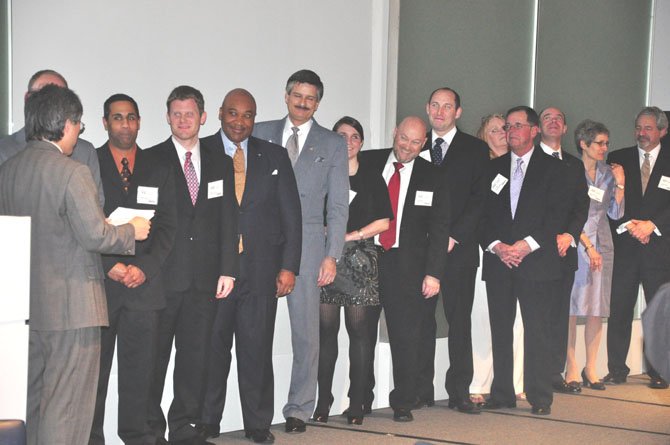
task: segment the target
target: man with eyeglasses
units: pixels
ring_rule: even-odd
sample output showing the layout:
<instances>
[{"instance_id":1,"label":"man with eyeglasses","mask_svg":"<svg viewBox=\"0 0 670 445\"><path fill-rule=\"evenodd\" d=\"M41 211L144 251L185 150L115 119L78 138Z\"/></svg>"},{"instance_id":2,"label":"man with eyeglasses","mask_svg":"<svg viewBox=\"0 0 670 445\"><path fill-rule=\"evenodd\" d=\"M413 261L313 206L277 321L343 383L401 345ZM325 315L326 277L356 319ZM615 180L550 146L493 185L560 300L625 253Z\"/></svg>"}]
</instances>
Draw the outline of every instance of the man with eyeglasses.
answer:
<instances>
[{"instance_id":1,"label":"man with eyeglasses","mask_svg":"<svg viewBox=\"0 0 670 445\"><path fill-rule=\"evenodd\" d=\"M165 306L165 296L161 275L162 267L173 245L177 223L173 169L166 161L139 148L136 141L140 127L140 117L137 104L133 98L124 94L114 94L104 102L102 122L109 135L108 141L97 149L105 198L104 212L106 217L119 207L154 210L153 229L148 239L136 245L135 256L102 255L109 319L109 326L101 329L101 361L95 410L89 445L105 443L103 426L108 385L116 342L118 367L118 434L125 444L147 444L155 440L147 419L149 394L155 363L159 313Z\"/></svg>"},{"instance_id":2,"label":"man with eyeglasses","mask_svg":"<svg viewBox=\"0 0 670 445\"><path fill-rule=\"evenodd\" d=\"M473 363L471 329L471 314L474 297L476 273L479 262L479 250L476 238L476 229L482 213L487 190L486 173L489 158L487 145L481 140L458 129L456 124L462 113L460 94L448 87L441 87L432 92L426 105L426 111L431 127L420 156L439 167L449 185L451 217L449 221L450 235L446 268L442 277L441 297L444 311L449 327L448 342L449 368L446 374L445 385L449 398L449 407L468 414L477 414L481 411L470 399L470 386L473 376ZM421 328L421 340L419 344L419 378L417 382L418 407L434 405L434 367L436 340L436 324L435 313L438 297L424 300Z\"/></svg>"},{"instance_id":3,"label":"man with eyeglasses","mask_svg":"<svg viewBox=\"0 0 670 445\"><path fill-rule=\"evenodd\" d=\"M566 361L571 293L577 266L577 244L588 215L589 205L588 190L582 161L561 148L561 138L567 131L566 115L557 107L547 107L540 112L540 125L541 141L537 146L547 154L561 160L564 168L564 172L561 179L565 199L571 211L563 232L556 235L556 242L559 254L562 258L561 263L562 276L560 286L555 289L555 294L551 304L552 309L549 330L552 382L553 390L562 393L574 394L581 392L581 385L576 381L566 382L563 376Z\"/></svg>"},{"instance_id":4,"label":"man with eyeglasses","mask_svg":"<svg viewBox=\"0 0 670 445\"><path fill-rule=\"evenodd\" d=\"M535 415L550 415L553 397L549 361L549 340L547 330L549 324L553 289L559 285L561 277L560 257L556 248L556 233L562 233L568 211L562 188L562 167L560 162L534 146L534 139L539 133L539 117L531 107L519 106L507 111L505 128L511 152L491 161L489 166L487 199L481 225L480 239L485 250L482 277L486 282L492 337L494 376L490 398L483 404L482 409L515 408L516 402L513 380L513 329L517 298L521 308L524 327L525 361L524 376L527 398Z\"/></svg>"},{"instance_id":5,"label":"man with eyeglasses","mask_svg":"<svg viewBox=\"0 0 670 445\"><path fill-rule=\"evenodd\" d=\"M97 192L101 206L104 206L104 195L101 182L99 164L95 149L91 143L83 139L78 138L72 154L71 159L88 166L90 170L97 188ZM45 69L37 72L31 77L28 83L28 88L24 96L26 102L30 95L38 91L46 85L53 84L62 87L68 87L67 82L61 74L51 69ZM0 165L9 158L23 149L27 143L26 139L25 128L22 128L16 132L1 139L0 140ZM81 123L80 134L83 133L85 126Z\"/></svg>"}]
</instances>

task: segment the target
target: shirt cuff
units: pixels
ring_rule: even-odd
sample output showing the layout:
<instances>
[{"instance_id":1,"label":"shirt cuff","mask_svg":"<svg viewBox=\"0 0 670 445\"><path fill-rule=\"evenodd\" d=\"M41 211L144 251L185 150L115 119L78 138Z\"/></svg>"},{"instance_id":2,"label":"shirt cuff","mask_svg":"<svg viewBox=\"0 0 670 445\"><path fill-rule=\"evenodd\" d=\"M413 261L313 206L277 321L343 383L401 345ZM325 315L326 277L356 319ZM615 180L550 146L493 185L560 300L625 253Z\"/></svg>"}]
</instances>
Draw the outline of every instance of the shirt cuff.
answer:
<instances>
[{"instance_id":1,"label":"shirt cuff","mask_svg":"<svg viewBox=\"0 0 670 445\"><path fill-rule=\"evenodd\" d=\"M528 243L528 244L531 249L531 252L533 252L539 249L540 247L540 245L534 240L532 236L528 236L523 239Z\"/></svg>"},{"instance_id":2,"label":"shirt cuff","mask_svg":"<svg viewBox=\"0 0 670 445\"><path fill-rule=\"evenodd\" d=\"M496 253L493 250L493 248L498 244L502 242L500 240L496 240L489 244L489 245L486 250L487 251L494 254Z\"/></svg>"}]
</instances>

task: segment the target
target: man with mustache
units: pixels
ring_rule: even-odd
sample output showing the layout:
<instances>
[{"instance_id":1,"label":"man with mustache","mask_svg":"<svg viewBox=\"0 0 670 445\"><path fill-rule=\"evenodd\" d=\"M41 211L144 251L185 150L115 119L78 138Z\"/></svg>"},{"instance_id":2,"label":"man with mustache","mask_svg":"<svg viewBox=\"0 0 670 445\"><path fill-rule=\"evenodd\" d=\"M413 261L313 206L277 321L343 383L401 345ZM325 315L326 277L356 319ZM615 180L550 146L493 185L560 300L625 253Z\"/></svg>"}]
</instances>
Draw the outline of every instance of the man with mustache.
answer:
<instances>
[{"instance_id":1,"label":"man with mustache","mask_svg":"<svg viewBox=\"0 0 670 445\"><path fill-rule=\"evenodd\" d=\"M603 380L607 383L614 384L625 383L630 370L626 364L631 335L631 325L640 282L643 288L646 301L651 301L661 284L670 281L670 214L670 148L661 143L661 139L667 134L668 120L664 112L657 107L644 107L638 114L635 121L635 135L638 145L611 152L606 162L622 165L626 176L625 198L626 206L624 216L619 220L611 222L615 251L611 300L607 334L608 368L609 372ZM668 383L647 361L646 366L650 380L649 387L655 389L668 389Z\"/></svg>"}]
</instances>

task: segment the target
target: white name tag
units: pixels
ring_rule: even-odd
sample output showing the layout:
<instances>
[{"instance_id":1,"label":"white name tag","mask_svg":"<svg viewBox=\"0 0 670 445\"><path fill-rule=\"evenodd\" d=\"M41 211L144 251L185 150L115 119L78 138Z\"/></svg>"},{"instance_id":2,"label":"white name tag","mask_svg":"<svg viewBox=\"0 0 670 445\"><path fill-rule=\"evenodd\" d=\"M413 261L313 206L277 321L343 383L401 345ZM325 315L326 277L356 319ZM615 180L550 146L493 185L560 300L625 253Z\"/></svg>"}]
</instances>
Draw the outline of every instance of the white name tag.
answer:
<instances>
[{"instance_id":1,"label":"white name tag","mask_svg":"<svg viewBox=\"0 0 670 445\"><path fill-rule=\"evenodd\" d=\"M414 205L419 206L432 206L433 192L427 191L417 191L415 196L415 200Z\"/></svg>"},{"instance_id":2,"label":"white name tag","mask_svg":"<svg viewBox=\"0 0 670 445\"><path fill-rule=\"evenodd\" d=\"M219 197L223 196L223 180L216 180L218 181L213 181L208 183L208 199L216 198Z\"/></svg>"},{"instance_id":3,"label":"white name tag","mask_svg":"<svg viewBox=\"0 0 670 445\"><path fill-rule=\"evenodd\" d=\"M602 189L598 188L594 186L589 186L588 191L588 196L592 199L600 203L604 200L603 199L605 191Z\"/></svg>"},{"instance_id":4,"label":"white name tag","mask_svg":"<svg viewBox=\"0 0 670 445\"><path fill-rule=\"evenodd\" d=\"M662 189L670 191L670 177L666 176L661 176L661 178L658 187Z\"/></svg>"},{"instance_id":5,"label":"white name tag","mask_svg":"<svg viewBox=\"0 0 670 445\"><path fill-rule=\"evenodd\" d=\"M358 193L352 190L349 190L349 204L351 204L351 203L357 194Z\"/></svg>"},{"instance_id":6,"label":"white name tag","mask_svg":"<svg viewBox=\"0 0 670 445\"><path fill-rule=\"evenodd\" d=\"M493 180L491 184L491 189L495 194L499 194L506 184L507 184L508 180L507 178L500 174L498 174Z\"/></svg>"},{"instance_id":7,"label":"white name tag","mask_svg":"<svg viewBox=\"0 0 670 445\"><path fill-rule=\"evenodd\" d=\"M158 201L158 191L159 191L158 187L154 187L138 186L137 191L137 203L142 204L157 205Z\"/></svg>"},{"instance_id":8,"label":"white name tag","mask_svg":"<svg viewBox=\"0 0 670 445\"><path fill-rule=\"evenodd\" d=\"M432 163L431 155L430 154L430 150L422 150L419 155L422 158Z\"/></svg>"}]
</instances>

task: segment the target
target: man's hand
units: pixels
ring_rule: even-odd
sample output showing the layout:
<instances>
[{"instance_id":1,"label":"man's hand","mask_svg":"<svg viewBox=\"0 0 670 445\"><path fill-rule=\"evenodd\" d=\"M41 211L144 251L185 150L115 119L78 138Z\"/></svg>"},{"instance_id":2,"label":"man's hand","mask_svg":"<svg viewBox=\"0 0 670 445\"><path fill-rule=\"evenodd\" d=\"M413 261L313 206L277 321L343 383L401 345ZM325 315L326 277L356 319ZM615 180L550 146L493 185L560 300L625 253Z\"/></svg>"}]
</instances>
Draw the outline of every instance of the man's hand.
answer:
<instances>
[{"instance_id":1,"label":"man's hand","mask_svg":"<svg viewBox=\"0 0 670 445\"><path fill-rule=\"evenodd\" d=\"M422 293L425 299L431 298L438 294L440 290L440 280L436 278L429 275L425 275L422 286Z\"/></svg>"},{"instance_id":2,"label":"man's hand","mask_svg":"<svg viewBox=\"0 0 670 445\"><path fill-rule=\"evenodd\" d=\"M526 241L522 239L514 243L511 247L514 252L515 252L518 259L519 265L527 255L531 253L531 249L529 245Z\"/></svg>"},{"instance_id":3,"label":"man's hand","mask_svg":"<svg viewBox=\"0 0 670 445\"><path fill-rule=\"evenodd\" d=\"M107 272L107 276L114 281L123 283L124 278L127 272L127 266L122 263L118 262Z\"/></svg>"},{"instance_id":4,"label":"man's hand","mask_svg":"<svg viewBox=\"0 0 670 445\"><path fill-rule=\"evenodd\" d=\"M218 280L216 293L215 298L220 299L227 298L233 289L234 287L234 278L227 276L220 276Z\"/></svg>"},{"instance_id":5,"label":"man's hand","mask_svg":"<svg viewBox=\"0 0 670 445\"><path fill-rule=\"evenodd\" d=\"M566 233L556 235L557 246L558 252L560 257L564 257L567 253L568 248L571 247L571 243L574 241L571 235Z\"/></svg>"},{"instance_id":6,"label":"man's hand","mask_svg":"<svg viewBox=\"0 0 670 445\"><path fill-rule=\"evenodd\" d=\"M128 265L126 274L123 280L124 285L129 288L135 288L141 285L146 281L146 277L144 273L141 269L136 266L132 265Z\"/></svg>"},{"instance_id":7,"label":"man's hand","mask_svg":"<svg viewBox=\"0 0 670 445\"><path fill-rule=\"evenodd\" d=\"M509 268L516 267L522 262L518 259L518 255L510 245L500 242L493 247L493 253L497 255L501 261Z\"/></svg>"},{"instance_id":8,"label":"man's hand","mask_svg":"<svg viewBox=\"0 0 670 445\"><path fill-rule=\"evenodd\" d=\"M602 266L602 258L601 254L596 251L595 247L594 247L587 249L587 254L589 258L590 262L590 270L595 271L600 270Z\"/></svg>"},{"instance_id":9,"label":"man's hand","mask_svg":"<svg viewBox=\"0 0 670 445\"><path fill-rule=\"evenodd\" d=\"M292 271L281 269L278 274L276 278L277 291L276 294L277 297L281 297L285 296L289 294L293 291L295 284L295 275Z\"/></svg>"},{"instance_id":10,"label":"man's hand","mask_svg":"<svg viewBox=\"0 0 670 445\"><path fill-rule=\"evenodd\" d=\"M135 241L141 241L147 239L150 230L151 222L145 218L139 217L135 217L128 222L133 225L135 232Z\"/></svg>"},{"instance_id":11,"label":"man's hand","mask_svg":"<svg viewBox=\"0 0 670 445\"><path fill-rule=\"evenodd\" d=\"M323 259L320 267L317 282L318 287L322 287L332 283L336 275L336 262L334 258L328 256Z\"/></svg>"},{"instance_id":12,"label":"man's hand","mask_svg":"<svg viewBox=\"0 0 670 445\"><path fill-rule=\"evenodd\" d=\"M629 234L635 238L639 241L644 244L648 243L649 239L651 235L654 231L656 227L652 221L648 220L637 220L633 219L627 227Z\"/></svg>"},{"instance_id":13,"label":"man's hand","mask_svg":"<svg viewBox=\"0 0 670 445\"><path fill-rule=\"evenodd\" d=\"M453 249L457 243L456 244L456 240L451 237L449 237L448 253L452 252Z\"/></svg>"}]
</instances>

